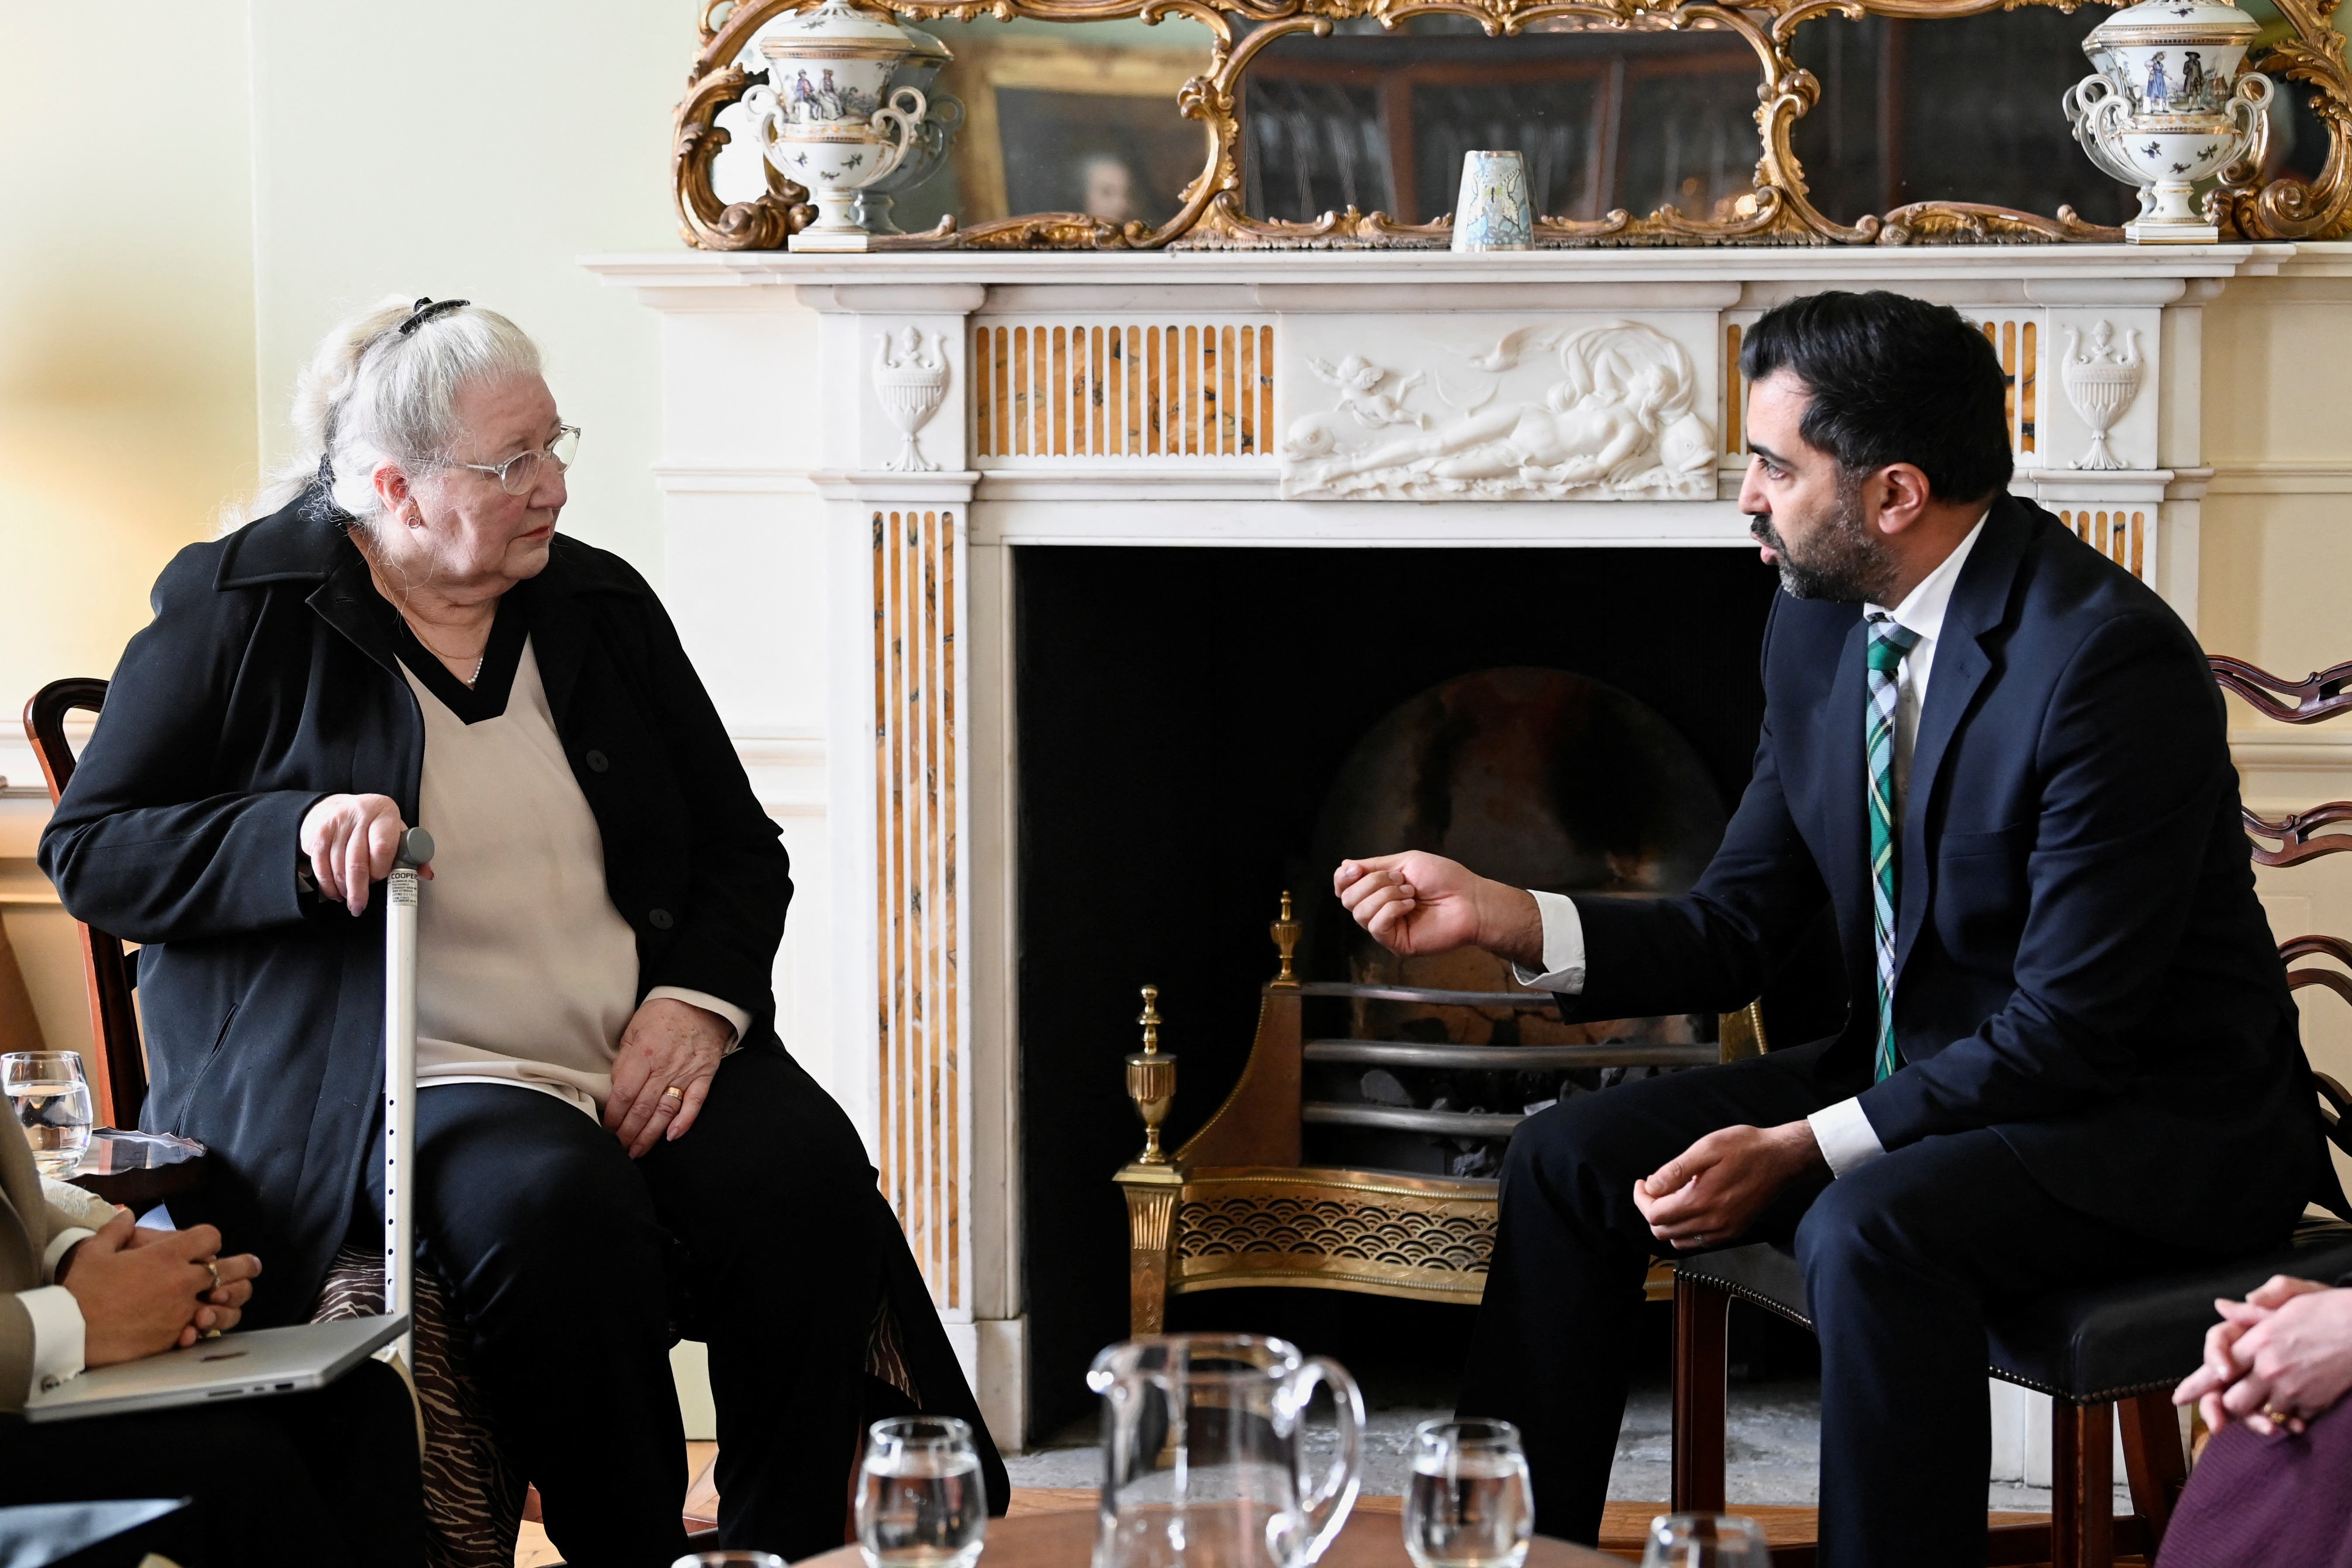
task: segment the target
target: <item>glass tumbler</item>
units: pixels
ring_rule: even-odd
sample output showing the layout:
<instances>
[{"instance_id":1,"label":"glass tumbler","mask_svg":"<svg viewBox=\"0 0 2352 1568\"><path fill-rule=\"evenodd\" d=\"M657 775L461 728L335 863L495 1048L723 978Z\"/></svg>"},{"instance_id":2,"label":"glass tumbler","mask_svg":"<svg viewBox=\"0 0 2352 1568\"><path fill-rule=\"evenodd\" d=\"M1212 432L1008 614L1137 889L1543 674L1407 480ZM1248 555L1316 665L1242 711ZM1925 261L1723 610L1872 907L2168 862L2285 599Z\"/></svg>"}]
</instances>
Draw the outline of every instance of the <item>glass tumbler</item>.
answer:
<instances>
[{"instance_id":1,"label":"glass tumbler","mask_svg":"<svg viewBox=\"0 0 2352 1568\"><path fill-rule=\"evenodd\" d=\"M719 1550L691 1553L676 1559L670 1568L788 1568L787 1560L774 1553L753 1550Z\"/></svg>"},{"instance_id":2,"label":"glass tumbler","mask_svg":"<svg viewBox=\"0 0 2352 1568\"><path fill-rule=\"evenodd\" d=\"M1403 1507L1404 1543L1416 1568L1518 1568L1527 1557L1532 1531L1532 1504L1528 1471L1517 1429L1509 1422L1486 1419L1438 1420L1422 1422L1412 1434L1412 1481Z\"/></svg>"},{"instance_id":3,"label":"glass tumbler","mask_svg":"<svg viewBox=\"0 0 2352 1568\"><path fill-rule=\"evenodd\" d=\"M0 1054L0 1081L29 1142L36 1164L44 1175L62 1180L79 1165L89 1145L94 1116L92 1099L79 1054L68 1051L37 1051Z\"/></svg>"},{"instance_id":4,"label":"glass tumbler","mask_svg":"<svg viewBox=\"0 0 2352 1568\"><path fill-rule=\"evenodd\" d=\"M961 1419L917 1415L873 1423L863 1463L855 1516L859 1542L867 1568L970 1568L982 1552L988 1509L978 1456L970 1426Z\"/></svg>"},{"instance_id":5,"label":"glass tumbler","mask_svg":"<svg viewBox=\"0 0 2352 1568\"><path fill-rule=\"evenodd\" d=\"M1768 1568L1770 1554L1759 1524L1748 1518L1717 1514L1692 1513L1658 1516L1653 1520L1642 1568Z\"/></svg>"}]
</instances>

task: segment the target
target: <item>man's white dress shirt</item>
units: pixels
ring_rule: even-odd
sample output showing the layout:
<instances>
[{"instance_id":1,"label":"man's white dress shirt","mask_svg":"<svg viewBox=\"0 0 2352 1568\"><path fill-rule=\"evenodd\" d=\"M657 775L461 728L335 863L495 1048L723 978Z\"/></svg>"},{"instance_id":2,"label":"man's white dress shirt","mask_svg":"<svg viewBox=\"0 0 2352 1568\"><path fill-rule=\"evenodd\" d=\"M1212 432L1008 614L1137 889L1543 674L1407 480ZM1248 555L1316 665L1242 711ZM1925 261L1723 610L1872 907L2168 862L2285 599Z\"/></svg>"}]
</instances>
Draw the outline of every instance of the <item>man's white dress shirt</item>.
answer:
<instances>
[{"instance_id":1,"label":"man's white dress shirt","mask_svg":"<svg viewBox=\"0 0 2352 1568\"><path fill-rule=\"evenodd\" d=\"M1918 637L1900 665L1894 759L1896 816L1902 820L1919 721L1943 622L1954 585L1985 524L1981 518L1949 555L1891 611L1875 605L1864 605L1864 617L1886 616ZM1535 974L1515 964L1514 972L1520 984L1570 994L1580 993L1586 982L1586 953L1579 914L1570 898L1556 893L1532 889L1541 920L1544 973ZM1885 1152L1859 1101L1851 1098L1815 1112L1808 1119L1833 1176L1842 1176ZM1850 719L1858 727L1865 717L1858 710Z\"/></svg>"}]
</instances>

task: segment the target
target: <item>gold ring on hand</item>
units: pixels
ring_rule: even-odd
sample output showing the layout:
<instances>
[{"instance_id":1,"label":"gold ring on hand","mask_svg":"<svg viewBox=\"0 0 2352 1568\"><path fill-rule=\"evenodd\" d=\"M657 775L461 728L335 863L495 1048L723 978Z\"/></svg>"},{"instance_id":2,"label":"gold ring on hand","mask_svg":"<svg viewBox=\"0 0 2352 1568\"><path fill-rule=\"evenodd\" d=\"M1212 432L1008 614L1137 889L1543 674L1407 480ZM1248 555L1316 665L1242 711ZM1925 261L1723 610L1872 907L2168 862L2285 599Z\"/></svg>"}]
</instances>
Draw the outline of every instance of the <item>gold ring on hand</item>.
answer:
<instances>
[{"instance_id":1,"label":"gold ring on hand","mask_svg":"<svg viewBox=\"0 0 2352 1568\"><path fill-rule=\"evenodd\" d=\"M2292 1418L2290 1415L2267 1405L2260 1412L2263 1417L2281 1428L2284 1428Z\"/></svg>"},{"instance_id":2,"label":"gold ring on hand","mask_svg":"<svg viewBox=\"0 0 2352 1568\"><path fill-rule=\"evenodd\" d=\"M683 1089L673 1085L663 1090L662 1100L668 1103L670 1109L674 1111L682 1107L683 1098Z\"/></svg>"},{"instance_id":3,"label":"gold ring on hand","mask_svg":"<svg viewBox=\"0 0 2352 1568\"><path fill-rule=\"evenodd\" d=\"M210 1278L210 1285L206 1288L208 1292L217 1290L221 1285L216 1261L212 1259L205 1259L199 1264L206 1269Z\"/></svg>"}]
</instances>

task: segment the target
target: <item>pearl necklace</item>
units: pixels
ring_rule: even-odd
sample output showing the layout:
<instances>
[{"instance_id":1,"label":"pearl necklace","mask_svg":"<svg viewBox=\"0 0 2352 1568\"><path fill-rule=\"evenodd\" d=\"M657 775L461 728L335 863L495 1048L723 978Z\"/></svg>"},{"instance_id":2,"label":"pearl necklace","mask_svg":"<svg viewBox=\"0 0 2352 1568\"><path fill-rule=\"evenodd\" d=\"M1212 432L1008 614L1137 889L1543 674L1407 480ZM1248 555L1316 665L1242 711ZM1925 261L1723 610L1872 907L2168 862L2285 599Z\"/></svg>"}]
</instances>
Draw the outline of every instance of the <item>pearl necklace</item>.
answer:
<instances>
[{"instance_id":1,"label":"pearl necklace","mask_svg":"<svg viewBox=\"0 0 2352 1568\"><path fill-rule=\"evenodd\" d=\"M444 653L422 637L415 626L404 613L402 616L404 625L418 643L446 666L453 662L452 657ZM469 690L476 687L487 659L487 647L483 654L478 658L472 674L459 679Z\"/></svg>"}]
</instances>

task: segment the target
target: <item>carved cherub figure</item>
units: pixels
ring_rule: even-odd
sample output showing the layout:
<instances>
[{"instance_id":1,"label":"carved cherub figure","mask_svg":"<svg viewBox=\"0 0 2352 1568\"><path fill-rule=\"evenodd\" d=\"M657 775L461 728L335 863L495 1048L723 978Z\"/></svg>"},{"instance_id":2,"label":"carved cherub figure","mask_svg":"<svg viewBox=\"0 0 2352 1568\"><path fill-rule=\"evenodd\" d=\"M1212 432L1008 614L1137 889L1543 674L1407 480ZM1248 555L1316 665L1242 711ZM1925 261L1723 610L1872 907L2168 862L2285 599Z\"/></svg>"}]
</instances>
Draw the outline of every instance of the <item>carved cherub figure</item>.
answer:
<instances>
[{"instance_id":1,"label":"carved cherub figure","mask_svg":"<svg viewBox=\"0 0 2352 1568\"><path fill-rule=\"evenodd\" d=\"M1318 379L1340 393L1339 406L1368 429L1404 425L1426 429L1431 416L1403 407L1405 397L1425 378L1420 371L1393 383L1392 392L1380 389L1392 379L1391 372L1351 353L1336 364L1311 357L1307 362Z\"/></svg>"}]
</instances>

